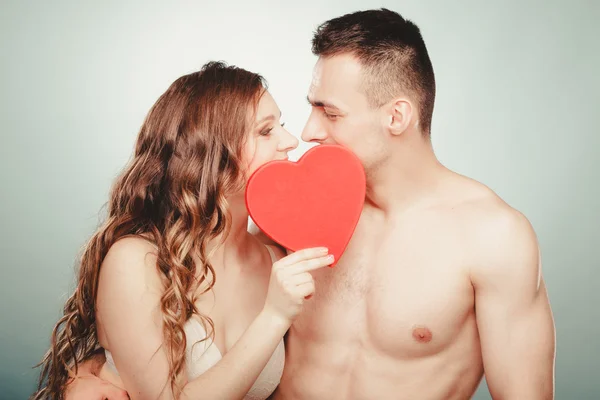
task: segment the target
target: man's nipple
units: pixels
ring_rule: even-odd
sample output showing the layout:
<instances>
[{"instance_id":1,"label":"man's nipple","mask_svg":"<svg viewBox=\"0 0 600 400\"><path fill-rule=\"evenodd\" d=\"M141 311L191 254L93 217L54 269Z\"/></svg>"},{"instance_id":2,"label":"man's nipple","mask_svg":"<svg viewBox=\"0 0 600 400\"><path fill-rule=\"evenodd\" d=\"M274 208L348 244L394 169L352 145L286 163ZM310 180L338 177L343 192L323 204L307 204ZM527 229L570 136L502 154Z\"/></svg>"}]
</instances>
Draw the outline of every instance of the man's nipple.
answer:
<instances>
[{"instance_id":1,"label":"man's nipple","mask_svg":"<svg viewBox=\"0 0 600 400\"><path fill-rule=\"evenodd\" d=\"M426 327L422 326L415 326L412 331L412 335L415 340L420 343L427 343L431 341L433 336L431 331Z\"/></svg>"}]
</instances>

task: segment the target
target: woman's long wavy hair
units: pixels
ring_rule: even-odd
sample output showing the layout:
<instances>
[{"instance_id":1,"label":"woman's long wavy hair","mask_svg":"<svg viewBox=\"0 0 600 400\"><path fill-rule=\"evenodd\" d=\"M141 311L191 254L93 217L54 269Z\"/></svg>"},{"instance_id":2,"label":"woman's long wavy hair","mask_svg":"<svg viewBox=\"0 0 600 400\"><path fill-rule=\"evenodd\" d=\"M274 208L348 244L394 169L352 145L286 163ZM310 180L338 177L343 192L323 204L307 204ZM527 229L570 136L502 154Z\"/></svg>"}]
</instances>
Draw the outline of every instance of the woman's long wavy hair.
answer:
<instances>
[{"instance_id":1,"label":"woman's long wavy hair","mask_svg":"<svg viewBox=\"0 0 600 400\"><path fill-rule=\"evenodd\" d=\"M197 314L212 326L212 321L199 313L194 304L198 288L203 287L202 294L214 287L215 275L207 253L207 244L228 234L231 223L225 195L243 189L242 150L259 100L266 89L266 83L260 75L218 62L209 62L200 71L178 78L151 108L139 132L133 158L114 184L109 198L107 219L84 247L79 269L76 289L64 307L64 314L53 329L50 348L38 366L42 366L37 392L32 395L33 399L62 399L65 387L77 372L78 364L99 350L95 311L100 266L112 245L121 238L132 235L142 235L150 239L158 248L157 269L165 285L160 301L163 321L164 344L169 363L169 383L177 398L182 391L177 383L185 365L186 339L183 326L192 314Z\"/></svg>"}]
</instances>

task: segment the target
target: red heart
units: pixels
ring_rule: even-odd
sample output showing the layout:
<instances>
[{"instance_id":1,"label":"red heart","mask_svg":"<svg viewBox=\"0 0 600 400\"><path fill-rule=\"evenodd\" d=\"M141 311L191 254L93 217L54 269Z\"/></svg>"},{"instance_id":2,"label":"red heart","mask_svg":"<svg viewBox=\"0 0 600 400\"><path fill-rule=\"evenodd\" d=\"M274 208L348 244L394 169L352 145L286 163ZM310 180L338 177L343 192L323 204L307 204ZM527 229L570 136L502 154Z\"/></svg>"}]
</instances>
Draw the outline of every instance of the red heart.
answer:
<instances>
[{"instance_id":1,"label":"red heart","mask_svg":"<svg viewBox=\"0 0 600 400\"><path fill-rule=\"evenodd\" d=\"M358 223L365 197L366 183L364 170L358 158L348 150L338 145L319 145L308 150L297 162L283 161L272 161L258 168L248 180L245 196L247 208L252 219L261 230L273 240L290 250L295 251L312 247L327 247L337 262L343 253Z\"/></svg>"}]
</instances>

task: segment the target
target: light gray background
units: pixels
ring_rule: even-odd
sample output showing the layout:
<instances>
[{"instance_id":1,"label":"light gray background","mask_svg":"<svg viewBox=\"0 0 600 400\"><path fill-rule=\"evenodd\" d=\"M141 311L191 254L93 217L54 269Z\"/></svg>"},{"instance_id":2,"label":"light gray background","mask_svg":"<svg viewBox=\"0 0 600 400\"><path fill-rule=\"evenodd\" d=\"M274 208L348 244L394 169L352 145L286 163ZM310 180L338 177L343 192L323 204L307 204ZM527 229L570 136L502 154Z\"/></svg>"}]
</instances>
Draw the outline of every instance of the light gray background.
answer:
<instances>
[{"instance_id":1,"label":"light gray background","mask_svg":"<svg viewBox=\"0 0 600 400\"><path fill-rule=\"evenodd\" d=\"M221 59L264 74L292 132L299 135L310 110L305 100L314 59L310 52L311 31L322 21L354 10L387 6L414 20L422 29L437 74L438 94L433 124L434 146L441 160L449 167L484 182L529 217L539 235L545 274L556 322L558 347L556 375L557 399L600 399L600 326L598 202L600 132L597 113L600 106L599 5L598 1L327 1L305 1L283 3L255 1L202 2L92 1L2 1L0 13L0 135L0 191L0 248L2 272L0 287L0 399L24 399L32 392L36 375L32 368L47 348L50 331L73 284L73 270L77 253L98 223L98 212L106 200L110 183L130 156L137 130L150 106L176 77L196 69L209 59ZM483 384L475 398L486 399L490 397ZM295 159L309 147L303 144L294 154Z\"/></svg>"}]
</instances>

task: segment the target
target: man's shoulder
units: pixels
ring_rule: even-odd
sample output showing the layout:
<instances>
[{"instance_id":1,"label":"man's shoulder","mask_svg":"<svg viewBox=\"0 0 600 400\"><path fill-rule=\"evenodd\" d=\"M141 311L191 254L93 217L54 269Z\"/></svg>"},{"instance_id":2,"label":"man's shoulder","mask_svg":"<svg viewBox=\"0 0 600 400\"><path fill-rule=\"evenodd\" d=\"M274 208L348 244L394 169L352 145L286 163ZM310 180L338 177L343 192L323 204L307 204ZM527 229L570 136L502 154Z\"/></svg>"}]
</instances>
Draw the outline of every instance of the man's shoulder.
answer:
<instances>
[{"instance_id":1,"label":"man's shoulder","mask_svg":"<svg viewBox=\"0 0 600 400\"><path fill-rule=\"evenodd\" d=\"M536 234L530 221L522 212L509 204L490 188L478 182L471 181L471 190L464 189L468 197L456 207L467 242L464 244L473 258L472 263L475 272L487 274L505 273L507 266L511 265L517 268L522 265L530 265L537 268L537 262L526 263L523 259L530 259L534 262L539 256L539 252Z\"/></svg>"},{"instance_id":2,"label":"man's shoulder","mask_svg":"<svg viewBox=\"0 0 600 400\"><path fill-rule=\"evenodd\" d=\"M520 225L528 225L529 223L524 214L509 204L497 194L494 190L482 183L470 178L464 177L458 178L454 188L454 201L450 203L450 208L460 215L460 217L472 223L472 228L477 230L482 229L490 229L495 230L499 229L514 228Z\"/></svg>"},{"instance_id":3,"label":"man's shoulder","mask_svg":"<svg viewBox=\"0 0 600 400\"><path fill-rule=\"evenodd\" d=\"M500 248L503 244L508 245L516 240L526 240L530 241L535 239L535 233L532 225L527 217L519 210L508 204L499 197L496 196L488 199L482 199L479 203L472 205L471 216L471 232L481 241L480 245L488 244L496 248Z\"/></svg>"}]
</instances>

